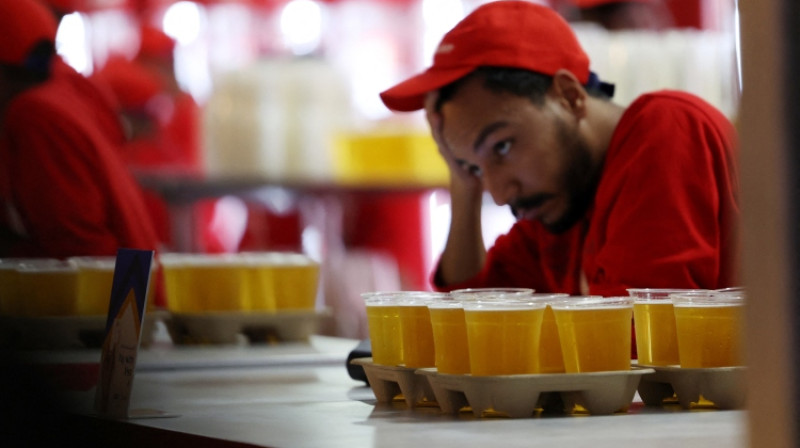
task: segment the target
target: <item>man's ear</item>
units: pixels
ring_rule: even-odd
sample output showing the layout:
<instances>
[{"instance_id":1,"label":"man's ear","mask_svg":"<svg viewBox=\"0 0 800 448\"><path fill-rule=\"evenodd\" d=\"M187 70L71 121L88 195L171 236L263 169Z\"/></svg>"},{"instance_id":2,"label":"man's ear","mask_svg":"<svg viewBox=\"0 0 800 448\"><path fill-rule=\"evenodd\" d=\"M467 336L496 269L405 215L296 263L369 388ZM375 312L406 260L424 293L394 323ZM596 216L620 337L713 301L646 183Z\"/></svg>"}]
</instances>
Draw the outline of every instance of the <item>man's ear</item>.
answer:
<instances>
[{"instance_id":1,"label":"man's ear","mask_svg":"<svg viewBox=\"0 0 800 448\"><path fill-rule=\"evenodd\" d=\"M586 102L588 95L584 88L572 72L564 69L559 69L553 76L553 81L550 89L550 93L562 106L573 114L578 118L584 118L586 111Z\"/></svg>"}]
</instances>

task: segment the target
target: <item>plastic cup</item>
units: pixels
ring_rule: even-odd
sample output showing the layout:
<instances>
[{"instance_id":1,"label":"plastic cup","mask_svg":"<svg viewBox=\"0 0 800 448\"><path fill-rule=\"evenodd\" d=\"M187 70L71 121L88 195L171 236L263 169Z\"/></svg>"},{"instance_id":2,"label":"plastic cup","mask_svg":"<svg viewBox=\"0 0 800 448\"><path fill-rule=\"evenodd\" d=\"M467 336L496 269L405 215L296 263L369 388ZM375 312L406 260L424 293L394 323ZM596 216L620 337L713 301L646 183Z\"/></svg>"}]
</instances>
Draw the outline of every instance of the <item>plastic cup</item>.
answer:
<instances>
[{"instance_id":1,"label":"plastic cup","mask_svg":"<svg viewBox=\"0 0 800 448\"><path fill-rule=\"evenodd\" d=\"M463 302L467 332L471 375L476 376L524 374L540 373L538 352L543 314L547 304L531 300L506 300L489 296L483 300L469 300Z\"/></svg>"},{"instance_id":2,"label":"plastic cup","mask_svg":"<svg viewBox=\"0 0 800 448\"><path fill-rule=\"evenodd\" d=\"M401 292L370 292L361 294L365 301L369 333L371 344L373 363L381 365L395 366L403 363L403 340L401 331L399 303L402 297Z\"/></svg>"},{"instance_id":3,"label":"plastic cup","mask_svg":"<svg viewBox=\"0 0 800 448\"><path fill-rule=\"evenodd\" d=\"M439 373L454 374L470 374L470 361L466 323L463 305L461 301L451 299L435 301L428 304L430 314L435 350L435 365Z\"/></svg>"},{"instance_id":4,"label":"plastic cup","mask_svg":"<svg viewBox=\"0 0 800 448\"><path fill-rule=\"evenodd\" d=\"M684 289L660 289L643 288L639 289L627 289L628 293L634 300L633 310L638 358L639 365L667 366L679 364L678 343L674 310L670 294L695 291L700 290Z\"/></svg>"},{"instance_id":5,"label":"plastic cup","mask_svg":"<svg viewBox=\"0 0 800 448\"><path fill-rule=\"evenodd\" d=\"M306 255L295 253L281 254L280 261L272 267L276 310L313 310L316 306L319 278L319 264Z\"/></svg>"},{"instance_id":6,"label":"plastic cup","mask_svg":"<svg viewBox=\"0 0 800 448\"><path fill-rule=\"evenodd\" d=\"M261 253L247 253L243 254L247 263L246 274L248 278L247 283L249 287L250 305L250 310L261 312L273 312L277 310L275 283L275 266L280 263L281 254L270 252L265 252Z\"/></svg>"},{"instance_id":7,"label":"plastic cup","mask_svg":"<svg viewBox=\"0 0 800 448\"><path fill-rule=\"evenodd\" d=\"M738 366L743 365L742 350L742 331L744 308L744 295L740 293L724 293L710 291L706 292L680 293L670 295L673 301L679 349L680 363L681 368L709 368Z\"/></svg>"},{"instance_id":8,"label":"plastic cup","mask_svg":"<svg viewBox=\"0 0 800 448\"><path fill-rule=\"evenodd\" d=\"M32 317L55 316L69 316L75 314L77 306L77 288L78 270L74 265L64 262L37 264L21 264L17 270L17 284L19 292L24 299L21 305L21 315Z\"/></svg>"},{"instance_id":9,"label":"plastic cup","mask_svg":"<svg viewBox=\"0 0 800 448\"><path fill-rule=\"evenodd\" d=\"M49 258L2 258L0 261L0 314L10 316L20 316L24 314L25 303L27 299L26 294L20 290L20 285L18 281L19 272L19 268L26 265L45 265L57 266L61 264L60 260Z\"/></svg>"},{"instance_id":10,"label":"plastic cup","mask_svg":"<svg viewBox=\"0 0 800 448\"><path fill-rule=\"evenodd\" d=\"M566 373L630 370L632 308L633 299L629 297L576 297L569 300L557 302L551 305L554 312L560 338Z\"/></svg>"},{"instance_id":11,"label":"plastic cup","mask_svg":"<svg viewBox=\"0 0 800 448\"><path fill-rule=\"evenodd\" d=\"M67 260L74 264L78 269L77 298L77 305L76 314L81 315L107 315L109 306L113 281L116 258L112 256L106 256L88 257L72 257Z\"/></svg>"},{"instance_id":12,"label":"plastic cup","mask_svg":"<svg viewBox=\"0 0 800 448\"><path fill-rule=\"evenodd\" d=\"M551 294L543 293L538 293L531 296L534 300L545 302L546 306L543 316L539 347L538 352L540 373L564 373L565 369L559 335L554 313L551 305L557 301L568 300L569 295L564 293L555 293Z\"/></svg>"},{"instance_id":13,"label":"plastic cup","mask_svg":"<svg viewBox=\"0 0 800 448\"><path fill-rule=\"evenodd\" d=\"M429 292L407 292L402 294L399 303L399 312L403 353L403 364L407 367L412 368L435 367L435 346L429 304L433 302L443 300L448 294Z\"/></svg>"},{"instance_id":14,"label":"plastic cup","mask_svg":"<svg viewBox=\"0 0 800 448\"><path fill-rule=\"evenodd\" d=\"M528 298L536 291L529 288L501 288L475 288L459 289L451 291L450 294L453 299L461 301L474 300L482 300L513 299L523 299Z\"/></svg>"},{"instance_id":15,"label":"plastic cup","mask_svg":"<svg viewBox=\"0 0 800 448\"><path fill-rule=\"evenodd\" d=\"M241 311L249 308L247 265L243 257L233 254L163 254L160 259L163 267L169 306L175 312L198 313L228 311Z\"/></svg>"},{"instance_id":16,"label":"plastic cup","mask_svg":"<svg viewBox=\"0 0 800 448\"><path fill-rule=\"evenodd\" d=\"M188 254L168 253L164 253L159 256L159 260L163 274L167 305L168 309L174 312L199 311L200 309L196 302L191 296L189 283Z\"/></svg>"}]
</instances>

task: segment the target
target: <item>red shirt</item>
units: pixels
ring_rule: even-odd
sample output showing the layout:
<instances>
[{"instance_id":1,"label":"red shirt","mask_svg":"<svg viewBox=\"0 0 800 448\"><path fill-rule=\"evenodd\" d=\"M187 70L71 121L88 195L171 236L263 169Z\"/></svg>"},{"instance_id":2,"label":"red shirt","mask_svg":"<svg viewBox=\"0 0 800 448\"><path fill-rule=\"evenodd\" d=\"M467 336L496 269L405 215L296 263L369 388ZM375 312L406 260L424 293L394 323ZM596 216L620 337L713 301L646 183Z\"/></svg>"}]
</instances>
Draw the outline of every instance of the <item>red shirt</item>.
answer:
<instances>
[{"instance_id":1,"label":"red shirt","mask_svg":"<svg viewBox=\"0 0 800 448\"><path fill-rule=\"evenodd\" d=\"M551 234L537 221L518 221L506 235L500 236L488 252L486 266L474 279L454 285L443 285L434 279L437 289L504 286L533 288L540 292L563 292L580 295L583 274L590 293L604 296L627 295L626 288L636 287L665 288L701 288L714 289L738 284L738 174L735 133L731 124L721 113L699 98L683 92L664 91L642 96L627 108L614 133L608 149L592 208L580 223L560 235Z\"/></svg>"},{"instance_id":2,"label":"red shirt","mask_svg":"<svg viewBox=\"0 0 800 448\"><path fill-rule=\"evenodd\" d=\"M19 95L9 104L0 133L0 257L32 256L61 258L78 255L115 255L118 248L156 249L158 241L137 184L118 156L121 132L112 126L111 108L99 109L101 97L81 75L62 64L54 69L50 80Z\"/></svg>"}]
</instances>

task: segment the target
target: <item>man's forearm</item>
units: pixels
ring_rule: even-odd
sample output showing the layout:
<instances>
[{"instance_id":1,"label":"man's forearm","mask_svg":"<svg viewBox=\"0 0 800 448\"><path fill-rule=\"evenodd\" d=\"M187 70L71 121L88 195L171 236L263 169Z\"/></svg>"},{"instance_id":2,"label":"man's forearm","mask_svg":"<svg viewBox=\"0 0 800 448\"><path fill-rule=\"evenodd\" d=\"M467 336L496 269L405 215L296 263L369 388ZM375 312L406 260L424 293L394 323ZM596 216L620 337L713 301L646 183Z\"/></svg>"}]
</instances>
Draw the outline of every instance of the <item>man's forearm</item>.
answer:
<instances>
[{"instance_id":1,"label":"man's forearm","mask_svg":"<svg viewBox=\"0 0 800 448\"><path fill-rule=\"evenodd\" d=\"M480 272L484 264L486 256L486 250L483 242L481 222L481 211L482 191L453 184L451 188L451 220L449 233L445 248L440 259L439 274L442 281L446 284L460 283L471 278Z\"/></svg>"}]
</instances>

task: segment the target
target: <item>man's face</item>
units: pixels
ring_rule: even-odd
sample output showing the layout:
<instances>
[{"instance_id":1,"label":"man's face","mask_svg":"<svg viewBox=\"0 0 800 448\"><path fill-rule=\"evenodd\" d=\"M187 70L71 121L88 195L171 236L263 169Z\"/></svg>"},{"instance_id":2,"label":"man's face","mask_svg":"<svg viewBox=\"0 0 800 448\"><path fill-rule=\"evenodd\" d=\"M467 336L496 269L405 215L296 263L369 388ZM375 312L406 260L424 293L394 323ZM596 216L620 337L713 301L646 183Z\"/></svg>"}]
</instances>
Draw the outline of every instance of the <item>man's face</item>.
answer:
<instances>
[{"instance_id":1,"label":"man's face","mask_svg":"<svg viewBox=\"0 0 800 448\"><path fill-rule=\"evenodd\" d=\"M485 190L489 191L497 205L509 204L517 219L535 219L541 221L549 231L556 233L566 230L582 217L591 203L594 193L597 164L579 132L579 121L560 100L548 94L544 105L537 105L527 98L507 93L495 93L483 87L483 79L471 78L465 82L451 99L442 105L443 136L454 157L463 168L479 176Z\"/></svg>"}]
</instances>

